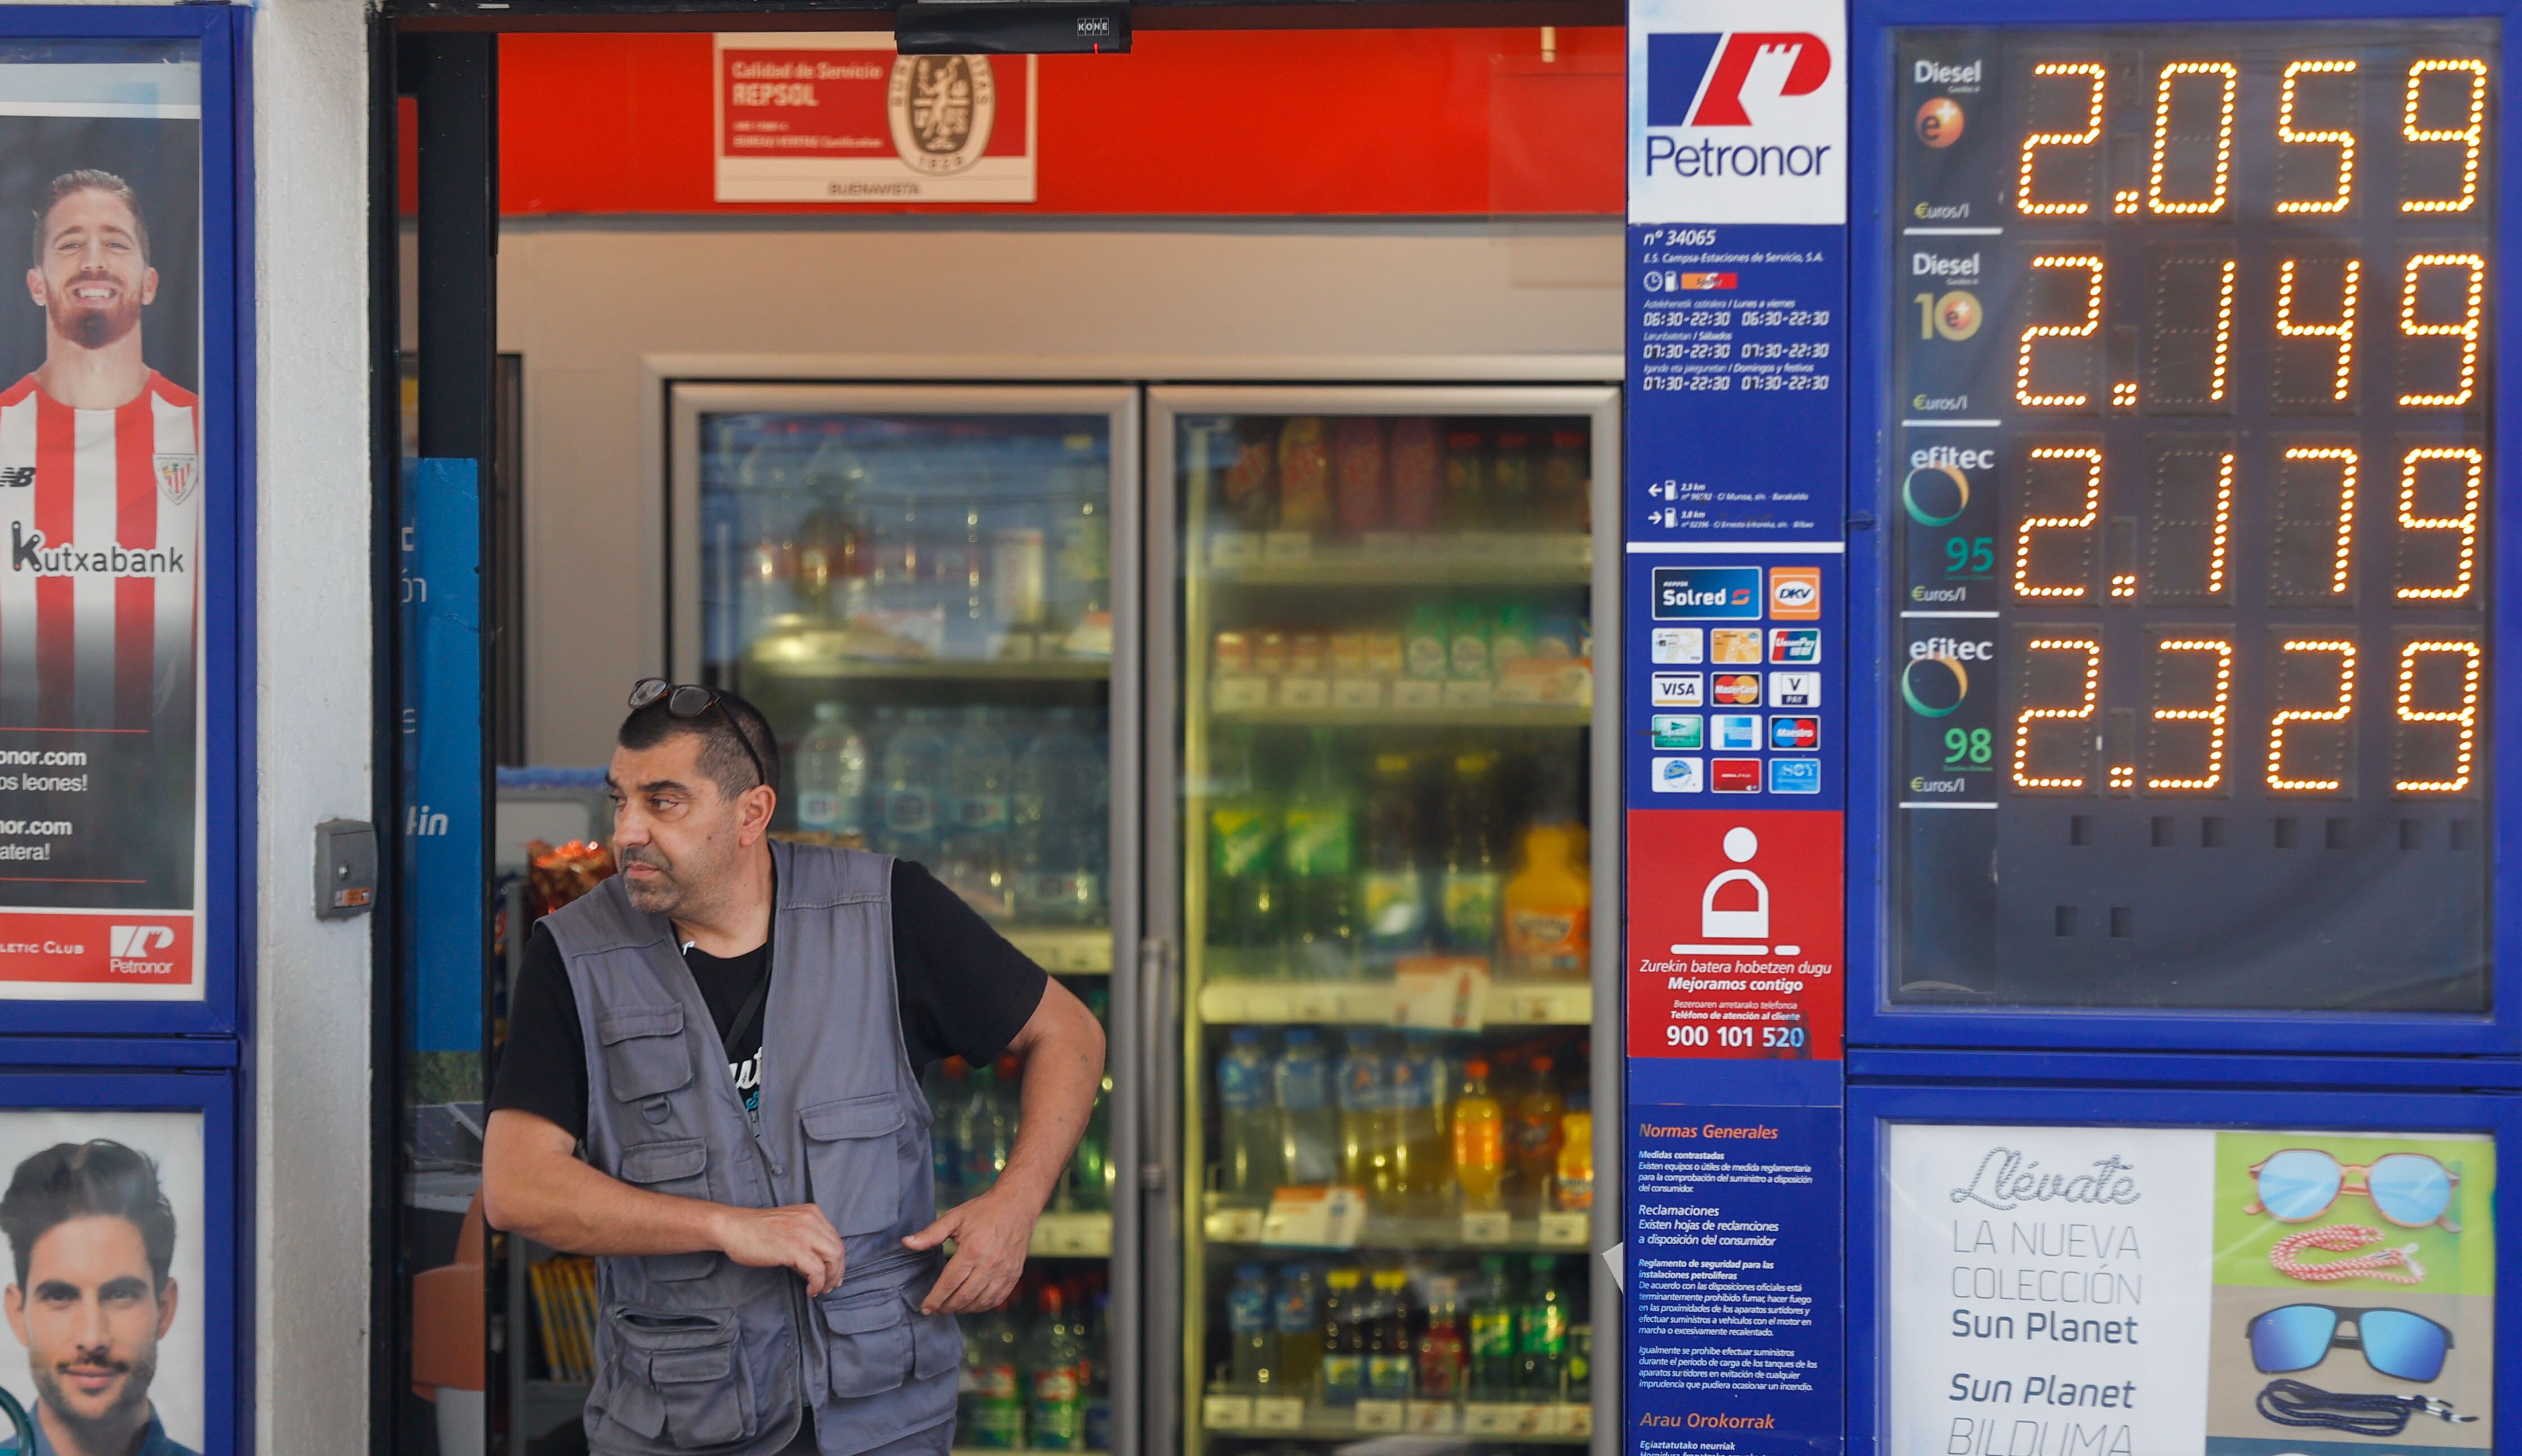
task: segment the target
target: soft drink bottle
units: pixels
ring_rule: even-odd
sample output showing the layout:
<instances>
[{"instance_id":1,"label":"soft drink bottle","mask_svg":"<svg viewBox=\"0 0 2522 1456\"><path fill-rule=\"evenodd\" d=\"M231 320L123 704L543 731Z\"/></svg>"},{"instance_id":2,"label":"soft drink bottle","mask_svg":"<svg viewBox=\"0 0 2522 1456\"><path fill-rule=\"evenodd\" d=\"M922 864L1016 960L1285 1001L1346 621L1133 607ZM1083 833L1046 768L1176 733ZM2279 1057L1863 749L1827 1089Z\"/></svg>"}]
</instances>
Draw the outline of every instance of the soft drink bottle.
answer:
<instances>
[{"instance_id":1,"label":"soft drink bottle","mask_svg":"<svg viewBox=\"0 0 2522 1456\"><path fill-rule=\"evenodd\" d=\"M1444 527L1453 531L1480 530L1488 525L1486 447L1483 432L1475 429L1459 428L1448 431L1445 441L1442 511Z\"/></svg>"},{"instance_id":2,"label":"soft drink bottle","mask_svg":"<svg viewBox=\"0 0 2522 1456\"><path fill-rule=\"evenodd\" d=\"M1331 731L1324 727L1313 730L1311 753L1284 819L1283 856L1290 887L1290 923L1304 973L1319 978L1340 978L1351 975L1355 969L1354 840L1356 815L1353 795L1336 761Z\"/></svg>"},{"instance_id":3,"label":"soft drink bottle","mask_svg":"<svg viewBox=\"0 0 2522 1456\"><path fill-rule=\"evenodd\" d=\"M1283 1175L1291 1185L1311 1186L1330 1184L1338 1171L1341 1141L1337 1115L1334 1109L1332 1069L1315 1027L1297 1026L1284 1032L1283 1054L1273 1071Z\"/></svg>"},{"instance_id":4,"label":"soft drink bottle","mask_svg":"<svg viewBox=\"0 0 2522 1456\"><path fill-rule=\"evenodd\" d=\"M1551 1254L1532 1255L1527 1293L1517 1314L1518 1384L1521 1399L1527 1402L1556 1402L1563 1398L1562 1380L1565 1364L1571 1301L1559 1283L1559 1260Z\"/></svg>"},{"instance_id":5,"label":"soft drink bottle","mask_svg":"<svg viewBox=\"0 0 2522 1456\"><path fill-rule=\"evenodd\" d=\"M1060 1285L1047 1283L1041 1291L1039 1313L1027 1343L1025 1364L1027 1379L1027 1413L1031 1449L1066 1451L1084 1450L1086 1356L1082 1331L1072 1319Z\"/></svg>"},{"instance_id":6,"label":"soft drink bottle","mask_svg":"<svg viewBox=\"0 0 2522 1456\"><path fill-rule=\"evenodd\" d=\"M1572 824L1540 823L1525 832L1522 868L1503 887L1505 968L1509 976L1532 978L1580 978L1587 974L1591 924L1591 887L1589 871L1582 859L1583 831Z\"/></svg>"},{"instance_id":7,"label":"soft drink bottle","mask_svg":"<svg viewBox=\"0 0 2522 1456\"><path fill-rule=\"evenodd\" d=\"M1398 957L1428 948L1427 894L1420 860L1420 833L1411 760L1405 753L1378 754L1364 815L1364 864L1359 878L1366 952L1370 966L1379 974L1390 974Z\"/></svg>"},{"instance_id":8,"label":"soft drink bottle","mask_svg":"<svg viewBox=\"0 0 2522 1456\"><path fill-rule=\"evenodd\" d=\"M1494 1254L1483 1257L1480 1290L1469 1315L1470 1375L1466 1398L1477 1402L1507 1402L1516 1399L1517 1374L1516 1313L1509 1283L1505 1256Z\"/></svg>"},{"instance_id":9,"label":"soft drink bottle","mask_svg":"<svg viewBox=\"0 0 2522 1456\"><path fill-rule=\"evenodd\" d=\"M1411 1393L1415 1352L1410 1336L1410 1314L1407 1273L1399 1267L1376 1270L1372 1276L1374 1313L1368 1324L1366 1387L1369 1397L1380 1400L1407 1400Z\"/></svg>"},{"instance_id":10,"label":"soft drink bottle","mask_svg":"<svg viewBox=\"0 0 2522 1456\"><path fill-rule=\"evenodd\" d=\"M1281 850L1283 816L1260 796L1254 771L1251 734L1247 728L1220 739L1207 816L1210 846L1208 932L1211 946L1256 952L1279 945L1284 937L1286 907Z\"/></svg>"},{"instance_id":11,"label":"soft drink bottle","mask_svg":"<svg viewBox=\"0 0 2522 1456\"><path fill-rule=\"evenodd\" d=\"M1570 1111L1562 1117L1562 1136L1552 1199L1553 1206L1562 1211L1589 1211L1594 1204L1594 1174L1592 1118L1589 1111Z\"/></svg>"},{"instance_id":12,"label":"soft drink bottle","mask_svg":"<svg viewBox=\"0 0 2522 1456\"><path fill-rule=\"evenodd\" d=\"M1549 1190L1556 1172L1563 1135L1561 1121L1566 1107L1553 1080L1554 1063L1547 1055L1532 1057L1526 1089L1516 1100L1507 1132L1508 1150L1520 1198L1537 1209L1548 1206Z\"/></svg>"},{"instance_id":13,"label":"soft drink bottle","mask_svg":"<svg viewBox=\"0 0 2522 1456\"><path fill-rule=\"evenodd\" d=\"M938 788L945 776L947 746L932 709L911 709L887 745L884 757L884 849L899 858L926 861L936 857L940 828Z\"/></svg>"},{"instance_id":14,"label":"soft drink bottle","mask_svg":"<svg viewBox=\"0 0 2522 1456\"><path fill-rule=\"evenodd\" d=\"M1451 1178L1443 1127L1442 1086L1446 1066L1431 1031L1405 1031L1401 1053L1393 1060L1391 1092L1396 1123L1396 1180L1403 1203L1414 1211L1432 1211L1446 1206Z\"/></svg>"},{"instance_id":15,"label":"soft drink bottle","mask_svg":"<svg viewBox=\"0 0 2522 1456\"><path fill-rule=\"evenodd\" d=\"M1340 1141L1340 1176L1343 1183L1366 1189L1375 1201L1385 1204L1394 1196L1394 1140L1390 1135L1391 1071L1373 1032L1352 1032L1337 1071Z\"/></svg>"},{"instance_id":16,"label":"soft drink bottle","mask_svg":"<svg viewBox=\"0 0 2522 1456\"><path fill-rule=\"evenodd\" d=\"M1466 1211L1495 1210L1504 1207L1502 1189L1505 1166L1504 1110L1488 1088L1489 1065L1484 1059L1474 1058L1466 1063L1464 1090L1451 1109L1450 1126L1454 1176Z\"/></svg>"},{"instance_id":17,"label":"soft drink bottle","mask_svg":"<svg viewBox=\"0 0 2522 1456\"><path fill-rule=\"evenodd\" d=\"M1092 1316L1088 1329L1089 1378L1087 1393L1085 1442L1087 1450L1111 1451L1111 1401L1109 1372L1108 1290L1098 1287L1091 1297Z\"/></svg>"},{"instance_id":18,"label":"soft drink bottle","mask_svg":"<svg viewBox=\"0 0 2522 1456\"><path fill-rule=\"evenodd\" d=\"M1583 1404L1591 1402L1590 1370L1593 1340L1590 1324L1576 1323L1570 1325L1568 1333L1568 1351L1566 1365L1566 1398L1570 1403Z\"/></svg>"},{"instance_id":19,"label":"soft drink bottle","mask_svg":"<svg viewBox=\"0 0 2522 1456\"><path fill-rule=\"evenodd\" d=\"M1082 432L1063 437L1063 463L1054 476L1054 502L1051 508L1051 621L1056 628L1067 629L1089 614L1108 611L1110 576L1109 524L1110 473L1099 436Z\"/></svg>"},{"instance_id":20,"label":"soft drink bottle","mask_svg":"<svg viewBox=\"0 0 2522 1456\"><path fill-rule=\"evenodd\" d=\"M1462 954L1493 958L1499 933L1502 880L1498 858L1498 791L1495 754L1472 752L1456 755L1446 800L1444 856L1439 880L1442 925L1447 949Z\"/></svg>"},{"instance_id":21,"label":"soft drink bottle","mask_svg":"<svg viewBox=\"0 0 2522 1456\"><path fill-rule=\"evenodd\" d=\"M1427 1323L1418 1342L1417 1394L1421 1400L1449 1402L1462 1397L1466 1347L1458 1307L1451 1290L1430 1298Z\"/></svg>"},{"instance_id":22,"label":"soft drink bottle","mask_svg":"<svg viewBox=\"0 0 2522 1456\"><path fill-rule=\"evenodd\" d=\"M1218 1063L1217 1083L1221 1121L1221 1187L1225 1193L1246 1196L1265 1195L1282 1182L1284 1176L1279 1125L1271 1095L1271 1068L1262 1046L1259 1027L1238 1026L1231 1031L1228 1054Z\"/></svg>"},{"instance_id":23,"label":"soft drink bottle","mask_svg":"<svg viewBox=\"0 0 2522 1456\"><path fill-rule=\"evenodd\" d=\"M939 877L984 916L1000 920L1010 919L1013 910L1007 855L1010 763L1006 743L990 708L977 705L965 708L962 726L946 757L946 793L953 814L945 835Z\"/></svg>"},{"instance_id":24,"label":"soft drink bottle","mask_svg":"<svg viewBox=\"0 0 2522 1456\"><path fill-rule=\"evenodd\" d=\"M1231 1349L1230 1388L1242 1392L1275 1393L1279 1351L1267 1270L1257 1262L1238 1266L1234 1284L1228 1294L1227 1307Z\"/></svg>"},{"instance_id":25,"label":"soft drink bottle","mask_svg":"<svg viewBox=\"0 0 2522 1456\"><path fill-rule=\"evenodd\" d=\"M949 1058L933 1065L923 1079L923 1090L930 1105L932 1119L932 1161L936 1209L942 1210L963 1202L962 1185L964 1155L961 1138L967 1116L968 1068L959 1058Z\"/></svg>"},{"instance_id":26,"label":"soft drink bottle","mask_svg":"<svg viewBox=\"0 0 2522 1456\"><path fill-rule=\"evenodd\" d=\"M979 1448L1012 1450L1024 1445L1024 1405L1018 1356L1019 1337L1011 1314L1003 1307L967 1321L963 1374L964 1408L957 1434L962 1443Z\"/></svg>"},{"instance_id":27,"label":"soft drink bottle","mask_svg":"<svg viewBox=\"0 0 2522 1456\"><path fill-rule=\"evenodd\" d=\"M1363 1272L1353 1266L1331 1269L1326 1277L1327 1294L1323 1303L1323 1351L1321 1359L1321 1385L1324 1403L1332 1407L1353 1407L1363 1393L1365 1381L1365 1353L1363 1338L1357 1323L1363 1296Z\"/></svg>"},{"instance_id":28,"label":"soft drink bottle","mask_svg":"<svg viewBox=\"0 0 2522 1456\"><path fill-rule=\"evenodd\" d=\"M848 722L841 704L827 703L816 705L814 726L800 742L795 756L794 781L798 804L797 819L800 830L830 835L863 835L868 768L866 744Z\"/></svg>"},{"instance_id":29,"label":"soft drink bottle","mask_svg":"<svg viewBox=\"0 0 2522 1456\"><path fill-rule=\"evenodd\" d=\"M1312 1398L1319 1381L1323 1357L1322 1293L1319 1269L1311 1264L1291 1264L1282 1269L1274 1310L1274 1322L1279 1341L1279 1393L1299 1398Z\"/></svg>"},{"instance_id":30,"label":"soft drink bottle","mask_svg":"<svg viewBox=\"0 0 2522 1456\"><path fill-rule=\"evenodd\" d=\"M1112 1077L1107 1073L1101 1080L1099 1094L1090 1114L1089 1123L1072 1158L1067 1181L1070 1206L1083 1211L1108 1211L1116 1172L1110 1159L1110 1109L1113 1090Z\"/></svg>"}]
</instances>

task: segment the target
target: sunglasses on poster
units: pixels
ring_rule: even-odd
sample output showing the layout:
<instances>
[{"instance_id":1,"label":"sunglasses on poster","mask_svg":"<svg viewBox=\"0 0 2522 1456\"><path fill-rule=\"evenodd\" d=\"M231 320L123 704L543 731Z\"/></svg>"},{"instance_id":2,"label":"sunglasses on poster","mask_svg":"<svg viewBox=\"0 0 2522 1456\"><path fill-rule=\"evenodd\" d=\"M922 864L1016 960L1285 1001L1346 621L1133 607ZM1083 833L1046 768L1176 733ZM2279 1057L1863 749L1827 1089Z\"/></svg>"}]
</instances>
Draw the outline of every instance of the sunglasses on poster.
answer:
<instances>
[{"instance_id":1,"label":"sunglasses on poster","mask_svg":"<svg viewBox=\"0 0 2522 1456\"><path fill-rule=\"evenodd\" d=\"M2290 1149L2277 1152L2251 1168L2258 1197L2243 1212L2264 1213L2282 1222L2304 1222L2326 1213L2343 1194L2363 1195L2386 1219L2402 1227L2416 1228L2436 1224L2454 1234L2460 1231L2448 1212L2460 1176L2430 1156L2401 1153L2387 1155L2368 1164L2343 1164L2325 1150Z\"/></svg>"},{"instance_id":2,"label":"sunglasses on poster","mask_svg":"<svg viewBox=\"0 0 2522 1456\"><path fill-rule=\"evenodd\" d=\"M2298 1303L2277 1307L2255 1316L2245 1329L2256 1368L2264 1374L2282 1374L2312 1369L2322 1363L2333 1348L2359 1349L2376 1374L2418 1383L2435 1381L2453 1342L2451 1330L2430 1318L2401 1309Z\"/></svg>"}]
</instances>

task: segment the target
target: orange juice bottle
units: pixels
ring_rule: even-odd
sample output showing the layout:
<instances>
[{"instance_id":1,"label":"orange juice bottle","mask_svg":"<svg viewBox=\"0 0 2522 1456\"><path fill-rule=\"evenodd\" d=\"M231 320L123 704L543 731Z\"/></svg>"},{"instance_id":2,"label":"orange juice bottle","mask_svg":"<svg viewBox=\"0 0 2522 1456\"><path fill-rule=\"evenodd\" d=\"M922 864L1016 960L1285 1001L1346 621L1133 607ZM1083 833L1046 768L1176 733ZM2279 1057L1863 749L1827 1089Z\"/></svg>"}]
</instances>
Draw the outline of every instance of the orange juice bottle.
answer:
<instances>
[{"instance_id":1,"label":"orange juice bottle","mask_svg":"<svg viewBox=\"0 0 2522 1456\"><path fill-rule=\"evenodd\" d=\"M1590 877L1582 855L1583 830L1571 824L1540 824L1525 832L1521 869L1504 887L1504 962L1508 977L1581 979L1588 975L1591 903Z\"/></svg>"},{"instance_id":2,"label":"orange juice bottle","mask_svg":"<svg viewBox=\"0 0 2522 1456\"><path fill-rule=\"evenodd\" d=\"M1464 1066L1466 1080L1462 1095L1451 1108L1451 1138L1454 1172L1466 1211L1495 1210L1503 1207L1502 1188L1505 1166L1504 1109L1488 1088L1489 1064L1474 1057Z\"/></svg>"}]
</instances>

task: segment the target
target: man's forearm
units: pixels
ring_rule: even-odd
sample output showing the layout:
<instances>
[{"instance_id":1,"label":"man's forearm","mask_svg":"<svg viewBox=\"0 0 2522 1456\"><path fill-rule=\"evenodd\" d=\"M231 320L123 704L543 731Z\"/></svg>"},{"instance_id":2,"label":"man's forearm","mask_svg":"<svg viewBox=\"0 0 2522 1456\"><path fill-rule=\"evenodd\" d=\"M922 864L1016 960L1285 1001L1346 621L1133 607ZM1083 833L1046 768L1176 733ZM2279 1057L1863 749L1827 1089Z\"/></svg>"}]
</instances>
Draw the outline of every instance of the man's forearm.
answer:
<instances>
[{"instance_id":1,"label":"man's forearm","mask_svg":"<svg viewBox=\"0 0 2522 1456\"><path fill-rule=\"evenodd\" d=\"M724 1240L718 1224L725 1210L715 1203L647 1192L615 1179L573 1157L541 1155L514 1160L516 1165L486 1168L486 1192L496 1190L486 1210L493 1225L566 1252L601 1256L668 1254L719 1250Z\"/></svg>"},{"instance_id":2,"label":"man's forearm","mask_svg":"<svg viewBox=\"0 0 2522 1456\"><path fill-rule=\"evenodd\" d=\"M996 1186L1025 1199L1028 1208L1037 1211L1048 1204L1068 1161L1081 1139L1100 1088L1103 1070L1103 1041L1099 1027L1087 1016L1082 1028L1072 1026L1026 1049L1017 1136Z\"/></svg>"}]
</instances>

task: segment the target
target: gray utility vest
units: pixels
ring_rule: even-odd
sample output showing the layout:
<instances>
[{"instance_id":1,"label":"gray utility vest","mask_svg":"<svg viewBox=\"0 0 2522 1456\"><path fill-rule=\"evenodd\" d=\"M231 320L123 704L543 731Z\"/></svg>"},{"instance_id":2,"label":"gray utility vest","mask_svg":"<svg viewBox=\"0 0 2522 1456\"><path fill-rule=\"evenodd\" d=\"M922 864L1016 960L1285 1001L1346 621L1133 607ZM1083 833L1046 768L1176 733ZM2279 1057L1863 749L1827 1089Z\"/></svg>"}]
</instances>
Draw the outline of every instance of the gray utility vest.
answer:
<instances>
[{"instance_id":1,"label":"gray utility vest","mask_svg":"<svg viewBox=\"0 0 2522 1456\"><path fill-rule=\"evenodd\" d=\"M584 1413L590 1448L603 1456L768 1456L791 1443L811 1408L822 1456L846 1456L954 1418L962 1339L954 1318L917 1312L941 1259L900 1244L934 1218L931 1115L902 1042L892 952L889 856L772 842L777 891L758 1131L728 1071L729 1058L665 918L633 910L617 877L548 918L578 1002L590 1079L585 1157L600 1171L650 1192L758 1208L816 1203L845 1241L845 1278L838 1290L812 1301L794 1271L741 1267L716 1251L598 1259L595 1384Z\"/></svg>"}]
</instances>

